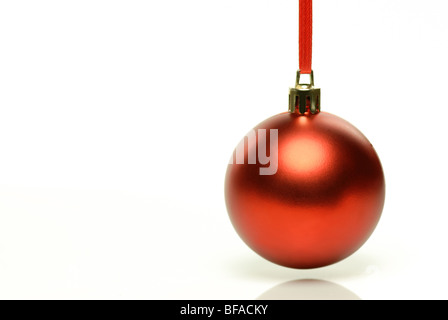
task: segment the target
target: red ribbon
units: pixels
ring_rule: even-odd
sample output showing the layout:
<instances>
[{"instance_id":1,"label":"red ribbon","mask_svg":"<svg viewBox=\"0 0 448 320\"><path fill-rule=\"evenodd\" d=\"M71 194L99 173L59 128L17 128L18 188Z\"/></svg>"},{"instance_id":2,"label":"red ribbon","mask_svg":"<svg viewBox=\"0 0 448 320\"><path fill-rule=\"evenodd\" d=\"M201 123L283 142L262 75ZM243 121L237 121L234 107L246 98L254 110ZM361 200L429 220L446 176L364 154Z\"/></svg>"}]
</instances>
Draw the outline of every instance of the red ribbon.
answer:
<instances>
[{"instance_id":1,"label":"red ribbon","mask_svg":"<svg viewBox=\"0 0 448 320\"><path fill-rule=\"evenodd\" d=\"M302 74L310 74L312 70L312 5L312 0L299 0L299 66Z\"/></svg>"}]
</instances>

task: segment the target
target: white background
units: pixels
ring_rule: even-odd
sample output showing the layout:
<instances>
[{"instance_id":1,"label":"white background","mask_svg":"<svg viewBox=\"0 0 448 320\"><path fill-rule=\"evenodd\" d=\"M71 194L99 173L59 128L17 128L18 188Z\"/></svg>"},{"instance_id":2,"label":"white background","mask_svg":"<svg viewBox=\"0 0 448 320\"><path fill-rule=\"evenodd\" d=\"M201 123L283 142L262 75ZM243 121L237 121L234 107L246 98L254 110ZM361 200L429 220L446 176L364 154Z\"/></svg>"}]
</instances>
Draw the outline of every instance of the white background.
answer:
<instances>
[{"instance_id":1,"label":"white background","mask_svg":"<svg viewBox=\"0 0 448 320\"><path fill-rule=\"evenodd\" d=\"M387 181L387 197L382 219L371 239L353 256L330 267L305 271L287 269L267 262L248 249L232 228L225 209L223 189L227 161L236 144L248 130L266 118L287 110L287 91L294 83L297 60L297 1L252 0L86 1L0 1L0 299L233 299L322 297L337 286L335 298L344 298L344 291L363 299L447 299L448 269L447 137L448 5L445 0L337 0L314 0L314 68L317 86L322 88L323 109L347 119L365 133L381 157ZM281 283L314 278L316 286L300 281L285 286Z\"/></svg>"}]
</instances>

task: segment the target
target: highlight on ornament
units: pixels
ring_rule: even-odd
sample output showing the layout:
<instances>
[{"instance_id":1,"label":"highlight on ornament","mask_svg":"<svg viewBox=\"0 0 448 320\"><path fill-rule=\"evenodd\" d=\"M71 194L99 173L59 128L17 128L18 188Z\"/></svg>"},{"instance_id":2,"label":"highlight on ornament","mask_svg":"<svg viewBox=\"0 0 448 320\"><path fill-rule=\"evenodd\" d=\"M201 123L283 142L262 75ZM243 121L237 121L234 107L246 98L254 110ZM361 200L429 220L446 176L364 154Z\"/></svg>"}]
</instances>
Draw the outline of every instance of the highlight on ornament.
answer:
<instances>
[{"instance_id":1,"label":"highlight on ornament","mask_svg":"<svg viewBox=\"0 0 448 320\"><path fill-rule=\"evenodd\" d=\"M225 181L225 199L230 220L241 239L253 250L267 260L286 267L304 269L324 267L338 262L352 255L368 240L380 220L385 200L385 178L380 160L372 144L357 128L345 120L322 110L321 89L314 87L314 73L311 67L312 47L312 0L299 0L299 46L300 64L295 86L289 90L289 105L286 112L275 115L255 126L237 146L228 165Z\"/></svg>"}]
</instances>

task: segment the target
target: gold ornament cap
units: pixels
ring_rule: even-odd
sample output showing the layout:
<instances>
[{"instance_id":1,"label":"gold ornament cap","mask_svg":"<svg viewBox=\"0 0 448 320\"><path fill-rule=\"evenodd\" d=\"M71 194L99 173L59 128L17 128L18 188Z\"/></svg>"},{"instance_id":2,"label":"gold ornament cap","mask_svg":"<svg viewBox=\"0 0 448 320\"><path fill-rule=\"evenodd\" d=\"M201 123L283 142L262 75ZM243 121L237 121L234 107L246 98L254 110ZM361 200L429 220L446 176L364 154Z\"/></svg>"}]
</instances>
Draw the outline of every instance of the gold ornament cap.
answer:
<instances>
[{"instance_id":1,"label":"gold ornament cap","mask_svg":"<svg viewBox=\"0 0 448 320\"><path fill-rule=\"evenodd\" d=\"M295 88L290 88L289 97L289 113L295 113L304 114L308 112L312 114L317 114L320 110L321 101L320 88L314 88L314 74L313 70L309 75L309 83L301 83L301 73L299 69L297 72L296 84Z\"/></svg>"}]
</instances>

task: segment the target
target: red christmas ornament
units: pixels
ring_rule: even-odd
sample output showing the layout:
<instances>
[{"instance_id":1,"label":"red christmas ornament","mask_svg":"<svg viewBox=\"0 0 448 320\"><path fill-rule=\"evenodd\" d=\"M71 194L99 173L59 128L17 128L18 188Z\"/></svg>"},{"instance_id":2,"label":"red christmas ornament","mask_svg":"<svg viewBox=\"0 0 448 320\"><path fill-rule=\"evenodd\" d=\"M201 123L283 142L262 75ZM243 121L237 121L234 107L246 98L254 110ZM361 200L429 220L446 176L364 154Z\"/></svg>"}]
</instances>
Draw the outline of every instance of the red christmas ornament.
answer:
<instances>
[{"instance_id":1,"label":"red christmas ornament","mask_svg":"<svg viewBox=\"0 0 448 320\"><path fill-rule=\"evenodd\" d=\"M227 171L225 186L226 203L230 219L237 232L249 247L266 259L283 266L304 269L322 267L335 263L351 255L364 244L374 230L380 218L385 198L385 182L381 163L373 147L360 131L346 121L336 116L320 111L320 89L314 88L313 74L311 70L311 0L300 0L301 48L301 69L310 72L309 84L301 84L299 71L295 89L291 89L289 111L275 116L261 123L248 133L236 149Z\"/></svg>"}]
</instances>

